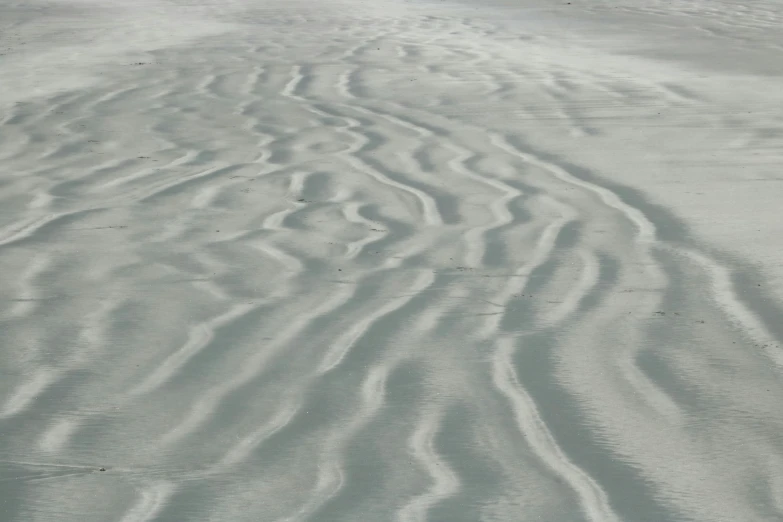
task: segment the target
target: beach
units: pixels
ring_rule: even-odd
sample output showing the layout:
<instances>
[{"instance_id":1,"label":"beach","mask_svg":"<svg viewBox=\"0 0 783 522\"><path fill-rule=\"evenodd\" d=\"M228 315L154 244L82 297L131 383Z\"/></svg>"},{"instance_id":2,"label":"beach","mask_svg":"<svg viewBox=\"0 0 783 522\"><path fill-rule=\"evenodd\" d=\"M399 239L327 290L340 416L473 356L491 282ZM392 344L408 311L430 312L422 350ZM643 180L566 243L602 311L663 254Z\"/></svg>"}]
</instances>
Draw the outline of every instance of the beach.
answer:
<instances>
[{"instance_id":1,"label":"beach","mask_svg":"<svg viewBox=\"0 0 783 522\"><path fill-rule=\"evenodd\" d=\"M0 2L0 522L124 522L235 521L560 522L777 521L783 519L783 172L783 3L775 2L469 0L185 0Z\"/></svg>"}]
</instances>

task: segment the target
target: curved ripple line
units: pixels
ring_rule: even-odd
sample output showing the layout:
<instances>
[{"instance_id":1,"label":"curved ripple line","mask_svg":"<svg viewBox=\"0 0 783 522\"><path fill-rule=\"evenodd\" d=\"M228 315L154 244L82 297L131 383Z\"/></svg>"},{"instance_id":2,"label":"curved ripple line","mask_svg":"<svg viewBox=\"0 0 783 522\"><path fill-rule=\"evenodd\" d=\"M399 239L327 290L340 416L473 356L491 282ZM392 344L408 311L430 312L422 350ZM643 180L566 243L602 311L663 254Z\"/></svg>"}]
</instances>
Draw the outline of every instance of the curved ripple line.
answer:
<instances>
[{"instance_id":1,"label":"curved ripple line","mask_svg":"<svg viewBox=\"0 0 783 522\"><path fill-rule=\"evenodd\" d=\"M361 126L355 121L349 123L343 132L351 133L359 143L343 153L347 162L360 172L367 172L372 178L381 183L408 193L412 195L418 200L421 207L425 223L431 226L438 226L443 225L443 219L438 209L435 199L429 194L419 189L393 179L382 173L358 155L358 151L365 147L371 141L360 132L354 129Z\"/></svg>"},{"instance_id":2,"label":"curved ripple line","mask_svg":"<svg viewBox=\"0 0 783 522\"><path fill-rule=\"evenodd\" d=\"M182 421L163 436L161 443L165 445L178 441L195 430L207 420L227 395L258 376L264 368L264 364L292 341L315 320L329 313L350 301L356 293L356 285L341 287L334 297L326 301L308 313L301 315L286 329L264 350L259 350L244 363L239 373L234 379L219 384L205 391L203 395L195 401Z\"/></svg>"},{"instance_id":3,"label":"curved ripple line","mask_svg":"<svg viewBox=\"0 0 783 522\"><path fill-rule=\"evenodd\" d=\"M453 496L461 490L461 484L459 478L444 459L439 455L435 447L435 438L438 433L442 419L441 411L425 411L409 440L410 452L426 471L431 478L432 484L426 492L414 498L399 510L396 518L400 522L427 522L427 512L438 503L445 499Z\"/></svg>"},{"instance_id":4,"label":"curved ripple line","mask_svg":"<svg viewBox=\"0 0 783 522\"><path fill-rule=\"evenodd\" d=\"M562 181L595 193L606 205L619 211L631 222L636 226L639 234L638 241L650 243L656 241L656 229L654 224L638 209L626 203L615 193L610 190L600 186L580 179L561 167L544 160L530 153L525 152L510 144L507 137L493 133L489 135L493 144L508 153L521 159L527 163L538 167L549 172Z\"/></svg>"},{"instance_id":5,"label":"curved ripple line","mask_svg":"<svg viewBox=\"0 0 783 522\"><path fill-rule=\"evenodd\" d=\"M714 260L694 250L680 248L672 250L685 256L703 268L709 275L712 281L712 290L717 303L724 313L736 323L741 326L746 334L763 347L767 357L776 365L778 369L783 369L783 351L779 345L777 339L746 305L742 301L739 297L729 270Z\"/></svg>"},{"instance_id":6,"label":"curved ripple line","mask_svg":"<svg viewBox=\"0 0 783 522\"><path fill-rule=\"evenodd\" d=\"M0 409L0 419L9 418L23 411L32 404L35 399L60 378L60 373L49 369L39 369L34 375L25 382L18 386L15 392L6 401L2 409Z\"/></svg>"},{"instance_id":7,"label":"curved ripple line","mask_svg":"<svg viewBox=\"0 0 783 522\"><path fill-rule=\"evenodd\" d=\"M352 91L352 87L355 82L353 77L359 69L360 66L356 66L342 73L339 77L336 84L336 88L342 97L352 100L356 99L356 97Z\"/></svg>"},{"instance_id":8,"label":"curved ripple line","mask_svg":"<svg viewBox=\"0 0 783 522\"><path fill-rule=\"evenodd\" d=\"M48 226L54 225L69 218L75 217L105 210L104 208L91 208L43 216L29 219L22 222L9 226L10 230L4 233L0 232L0 247L9 246L34 237L34 235L43 229Z\"/></svg>"},{"instance_id":9,"label":"curved ripple line","mask_svg":"<svg viewBox=\"0 0 783 522\"><path fill-rule=\"evenodd\" d=\"M386 231L380 232L376 232L369 234L365 237L350 243L346 246L345 259L354 259L360 255L367 246L375 242L388 235ZM352 223L360 224L372 229L376 224L361 215L361 209L366 205L359 202L348 202L343 208L343 214L346 220Z\"/></svg>"},{"instance_id":10,"label":"curved ripple line","mask_svg":"<svg viewBox=\"0 0 783 522\"><path fill-rule=\"evenodd\" d=\"M175 491L174 485L169 482L161 481L141 491L141 498L121 520L121 522L149 522L155 519L165 506Z\"/></svg>"},{"instance_id":11,"label":"curved ripple line","mask_svg":"<svg viewBox=\"0 0 783 522\"><path fill-rule=\"evenodd\" d=\"M326 460L319 468L319 475L315 490L308 502L294 515L280 522L292 522L296 520L317 520L318 511L341 492L345 485L345 473L342 463L345 446L357 432L361 430L377 413L384 404L386 382L392 369L389 364L379 364L369 370L361 388L362 405L350 423L343 425L327 443L325 449L321 452Z\"/></svg>"},{"instance_id":12,"label":"curved ripple line","mask_svg":"<svg viewBox=\"0 0 783 522\"><path fill-rule=\"evenodd\" d=\"M17 294L17 301L9 312L9 315L13 317L22 317L31 313L36 309L38 305L36 301L41 295L36 288L36 282L39 277L44 274L51 264L51 255L46 252L37 252L29 262L24 271L19 278L19 290Z\"/></svg>"},{"instance_id":13,"label":"curved ripple line","mask_svg":"<svg viewBox=\"0 0 783 522\"><path fill-rule=\"evenodd\" d=\"M563 228L577 216L576 211L570 207L549 197L541 197L543 201L557 210L560 216L545 227L536 243L529 261L515 270L514 275L497 296L492 301L498 303L506 303L516 294L520 293L528 283L530 274L537 268L549 260L555 247L557 238ZM491 339L499 330L503 315L488 316L482 334L485 339Z\"/></svg>"},{"instance_id":14,"label":"curved ripple line","mask_svg":"<svg viewBox=\"0 0 783 522\"><path fill-rule=\"evenodd\" d=\"M161 386L183 368L193 356L203 350L212 343L215 337L215 331L259 307L258 303L235 305L227 312L206 322L197 325L191 329L187 341L181 348L170 355L135 388L129 392L129 396L138 396L150 393Z\"/></svg>"},{"instance_id":15,"label":"curved ripple line","mask_svg":"<svg viewBox=\"0 0 783 522\"><path fill-rule=\"evenodd\" d=\"M195 159L200 152L196 150L188 150L181 156L163 165L158 165L154 167L141 169L131 174L121 177L114 178L107 182L100 185L98 190L113 188L155 175L158 172L163 170L182 166Z\"/></svg>"},{"instance_id":16,"label":"curved ripple line","mask_svg":"<svg viewBox=\"0 0 783 522\"><path fill-rule=\"evenodd\" d=\"M580 249L578 255L582 263L582 268L580 276L577 282L570 290L563 301L543 322L547 323L551 327L556 326L570 317L577 309L579 304L591 291L598 284L600 273L600 269L599 262L595 254Z\"/></svg>"},{"instance_id":17,"label":"curved ripple line","mask_svg":"<svg viewBox=\"0 0 783 522\"><path fill-rule=\"evenodd\" d=\"M264 219L261 225L262 228L270 230L275 230L277 231L284 230L283 224L286 218L294 213L299 209L291 207L292 208L287 208L271 214Z\"/></svg>"},{"instance_id":18,"label":"curved ripple line","mask_svg":"<svg viewBox=\"0 0 783 522\"><path fill-rule=\"evenodd\" d=\"M278 248L267 243L253 242L248 242L249 246L263 253L269 257L282 264L287 269L293 272L300 273L304 271L305 267L302 261L293 255L289 254Z\"/></svg>"},{"instance_id":19,"label":"curved ripple line","mask_svg":"<svg viewBox=\"0 0 783 522\"><path fill-rule=\"evenodd\" d=\"M204 210L209 208L215 201L220 194L224 187L216 186L209 186L199 190L191 200L189 205L191 209L198 210Z\"/></svg>"},{"instance_id":20,"label":"curved ripple line","mask_svg":"<svg viewBox=\"0 0 783 522\"><path fill-rule=\"evenodd\" d=\"M354 139L354 144L347 149L336 154L354 167L357 171L367 173L378 182L405 192L415 197L419 202L426 223L433 226L443 225L443 219L439 211L434 197L427 193L417 188L391 178L359 156L359 152L370 143L370 139L358 130L362 127L360 122L352 118L339 114L331 114L313 106L310 100L296 93L299 85L305 78L301 71L302 67L297 65L293 67L292 74L293 78L288 82L282 91L282 94L303 104L305 109L322 117L337 117L343 119L346 123L346 127L335 131L350 134Z\"/></svg>"},{"instance_id":21,"label":"curved ripple line","mask_svg":"<svg viewBox=\"0 0 783 522\"><path fill-rule=\"evenodd\" d=\"M480 265L485 253L485 236L491 231L513 222L514 217L508 206L515 198L523 195L522 191L498 179L485 177L467 167L467 161L477 156L477 154L458 144L453 140L447 141L448 132L438 129L438 136L443 139L439 144L451 150L455 156L446 163L454 171L481 184L486 185L499 192L503 195L490 204L490 210L494 218L493 222L484 226L474 227L465 232L465 239L467 246L467 251L465 255L465 266L475 267ZM382 111L376 108L360 107L351 108L372 117L379 117L399 126L411 130L424 138L432 138L436 136L435 131L410 119Z\"/></svg>"},{"instance_id":22,"label":"curved ripple line","mask_svg":"<svg viewBox=\"0 0 783 522\"><path fill-rule=\"evenodd\" d=\"M145 193L135 198L136 201L141 203L146 202L173 192L177 189L181 189L193 183L232 172L241 168L246 165L236 164L234 165L216 167L187 176L176 178L178 179L165 181L149 188Z\"/></svg>"},{"instance_id":23,"label":"curved ripple line","mask_svg":"<svg viewBox=\"0 0 783 522\"><path fill-rule=\"evenodd\" d=\"M267 440L284 428L292 421L300 409L301 405L295 405L288 403L278 410L270 420L248 435L244 437L231 447L211 470L213 472L219 472L231 467L244 460Z\"/></svg>"},{"instance_id":24,"label":"curved ripple line","mask_svg":"<svg viewBox=\"0 0 783 522\"><path fill-rule=\"evenodd\" d=\"M539 457L553 470L565 479L576 492L588 517L595 522L620 522L610 507L606 494L589 475L569 460L559 447L540 416L534 403L517 379L512 360L516 335L501 337L496 343L497 348L492 357L492 380L494 385L511 404L519 430ZM534 249L531 259L515 272L522 277L512 279L493 302L507 302L511 296L524 290L529 280L527 276L550 259L558 236L563 227L573 219L576 213L574 209L549 197L544 197L543 201L556 208L561 215L544 229ZM484 338L496 337L502 319L495 316L488 316L485 322Z\"/></svg>"},{"instance_id":25,"label":"curved ripple line","mask_svg":"<svg viewBox=\"0 0 783 522\"><path fill-rule=\"evenodd\" d=\"M506 337L499 340L492 362L492 377L494 385L507 399L511 405L519 430L537 454L549 467L566 480L577 494L588 518L595 522L621 522L610 506L605 491L585 472L570 461L557 444L538 412L535 404L518 381L512 360L515 350L513 337Z\"/></svg>"},{"instance_id":26,"label":"curved ripple line","mask_svg":"<svg viewBox=\"0 0 783 522\"><path fill-rule=\"evenodd\" d=\"M69 418L59 420L52 426L48 428L38 441L39 448L44 452L53 454L63 450L70 440L80 427L80 422Z\"/></svg>"},{"instance_id":27,"label":"curved ripple line","mask_svg":"<svg viewBox=\"0 0 783 522\"><path fill-rule=\"evenodd\" d=\"M404 296L395 299L383 306L348 329L346 333L341 336L326 353L318 369L318 374L325 374L337 367L344 359L359 339L380 319L400 309L433 284L435 280L435 274L431 271L427 270L419 273L414 282Z\"/></svg>"},{"instance_id":28,"label":"curved ripple line","mask_svg":"<svg viewBox=\"0 0 783 522\"><path fill-rule=\"evenodd\" d=\"M291 80L289 80L283 88L281 92L282 95L290 98L294 98L299 100L303 100L303 98L296 94L299 86L305 79L305 75L302 74L302 66L298 65L293 65L291 72Z\"/></svg>"},{"instance_id":29,"label":"curved ripple line","mask_svg":"<svg viewBox=\"0 0 783 522\"><path fill-rule=\"evenodd\" d=\"M465 232L465 240L468 248L465 257L465 266L480 266L486 251L486 235L490 232L513 222L514 216L510 209L510 205L513 200L523 195L522 191L507 184L497 179L484 177L474 172L467 167L467 161L477 155L454 144L446 144L447 148L451 148L456 156L447 163L454 171L488 186L504 194L490 203L490 210L494 218L493 222L481 227L475 227Z\"/></svg>"}]
</instances>

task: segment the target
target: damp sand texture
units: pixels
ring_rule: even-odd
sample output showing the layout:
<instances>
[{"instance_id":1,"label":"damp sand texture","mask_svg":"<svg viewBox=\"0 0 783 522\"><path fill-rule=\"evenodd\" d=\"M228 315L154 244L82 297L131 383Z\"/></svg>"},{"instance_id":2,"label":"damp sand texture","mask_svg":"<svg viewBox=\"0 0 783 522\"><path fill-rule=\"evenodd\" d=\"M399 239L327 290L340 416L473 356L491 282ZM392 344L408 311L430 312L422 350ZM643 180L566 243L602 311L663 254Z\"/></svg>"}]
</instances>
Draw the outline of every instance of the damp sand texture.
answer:
<instances>
[{"instance_id":1,"label":"damp sand texture","mask_svg":"<svg viewBox=\"0 0 783 522\"><path fill-rule=\"evenodd\" d=\"M783 520L783 218L783 88L783 3L772 1L646 1L198 0L0 2L0 522L528 522L754 522Z\"/></svg>"}]
</instances>

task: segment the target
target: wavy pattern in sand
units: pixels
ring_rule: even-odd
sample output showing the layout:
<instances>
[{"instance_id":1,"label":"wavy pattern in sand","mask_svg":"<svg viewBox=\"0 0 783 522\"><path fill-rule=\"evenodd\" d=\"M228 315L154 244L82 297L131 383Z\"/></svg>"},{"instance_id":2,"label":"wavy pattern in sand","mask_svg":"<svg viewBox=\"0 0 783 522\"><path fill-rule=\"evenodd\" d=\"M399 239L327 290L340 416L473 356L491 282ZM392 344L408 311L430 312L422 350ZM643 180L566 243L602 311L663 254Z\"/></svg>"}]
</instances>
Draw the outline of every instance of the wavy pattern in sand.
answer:
<instances>
[{"instance_id":1,"label":"wavy pattern in sand","mask_svg":"<svg viewBox=\"0 0 783 522\"><path fill-rule=\"evenodd\" d=\"M319 7L296 1L285 7L201 3L198 13L240 23L232 33L99 66L107 75L86 87L4 106L0 126L0 317L2 333L0 396L0 519L14 521L77 520L349 521L686 520L778 520L781 516L782 336L739 287L733 265L694 242L671 239L665 215L633 192L607 182L586 167L532 144L539 129L583 140L609 132L597 113L641 118L644 110L676 109L685 120L708 110L709 101L679 85L559 63L549 35L510 35L494 25L447 10L335 1ZM155 4L168 17L176 4Z\"/></svg>"}]
</instances>

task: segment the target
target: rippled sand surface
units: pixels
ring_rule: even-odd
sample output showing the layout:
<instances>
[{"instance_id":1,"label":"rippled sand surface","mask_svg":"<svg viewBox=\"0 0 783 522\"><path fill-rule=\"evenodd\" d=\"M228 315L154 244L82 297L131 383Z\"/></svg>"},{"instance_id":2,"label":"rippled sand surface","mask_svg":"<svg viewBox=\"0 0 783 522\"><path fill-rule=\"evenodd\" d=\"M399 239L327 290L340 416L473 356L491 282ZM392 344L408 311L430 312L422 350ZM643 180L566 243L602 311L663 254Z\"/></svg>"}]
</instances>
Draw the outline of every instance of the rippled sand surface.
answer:
<instances>
[{"instance_id":1,"label":"rippled sand surface","mask_svg":"<svg viewBox=\"0 0 783 522\"><path fill-rule=\"evenodd\" d=\"M783 82L783 5L779 2L565 2L349 0L267 0L0 2L0 522L330 521L469 522L777 521L783 519L783 213Z\"/></svg>"}]
</instances>

